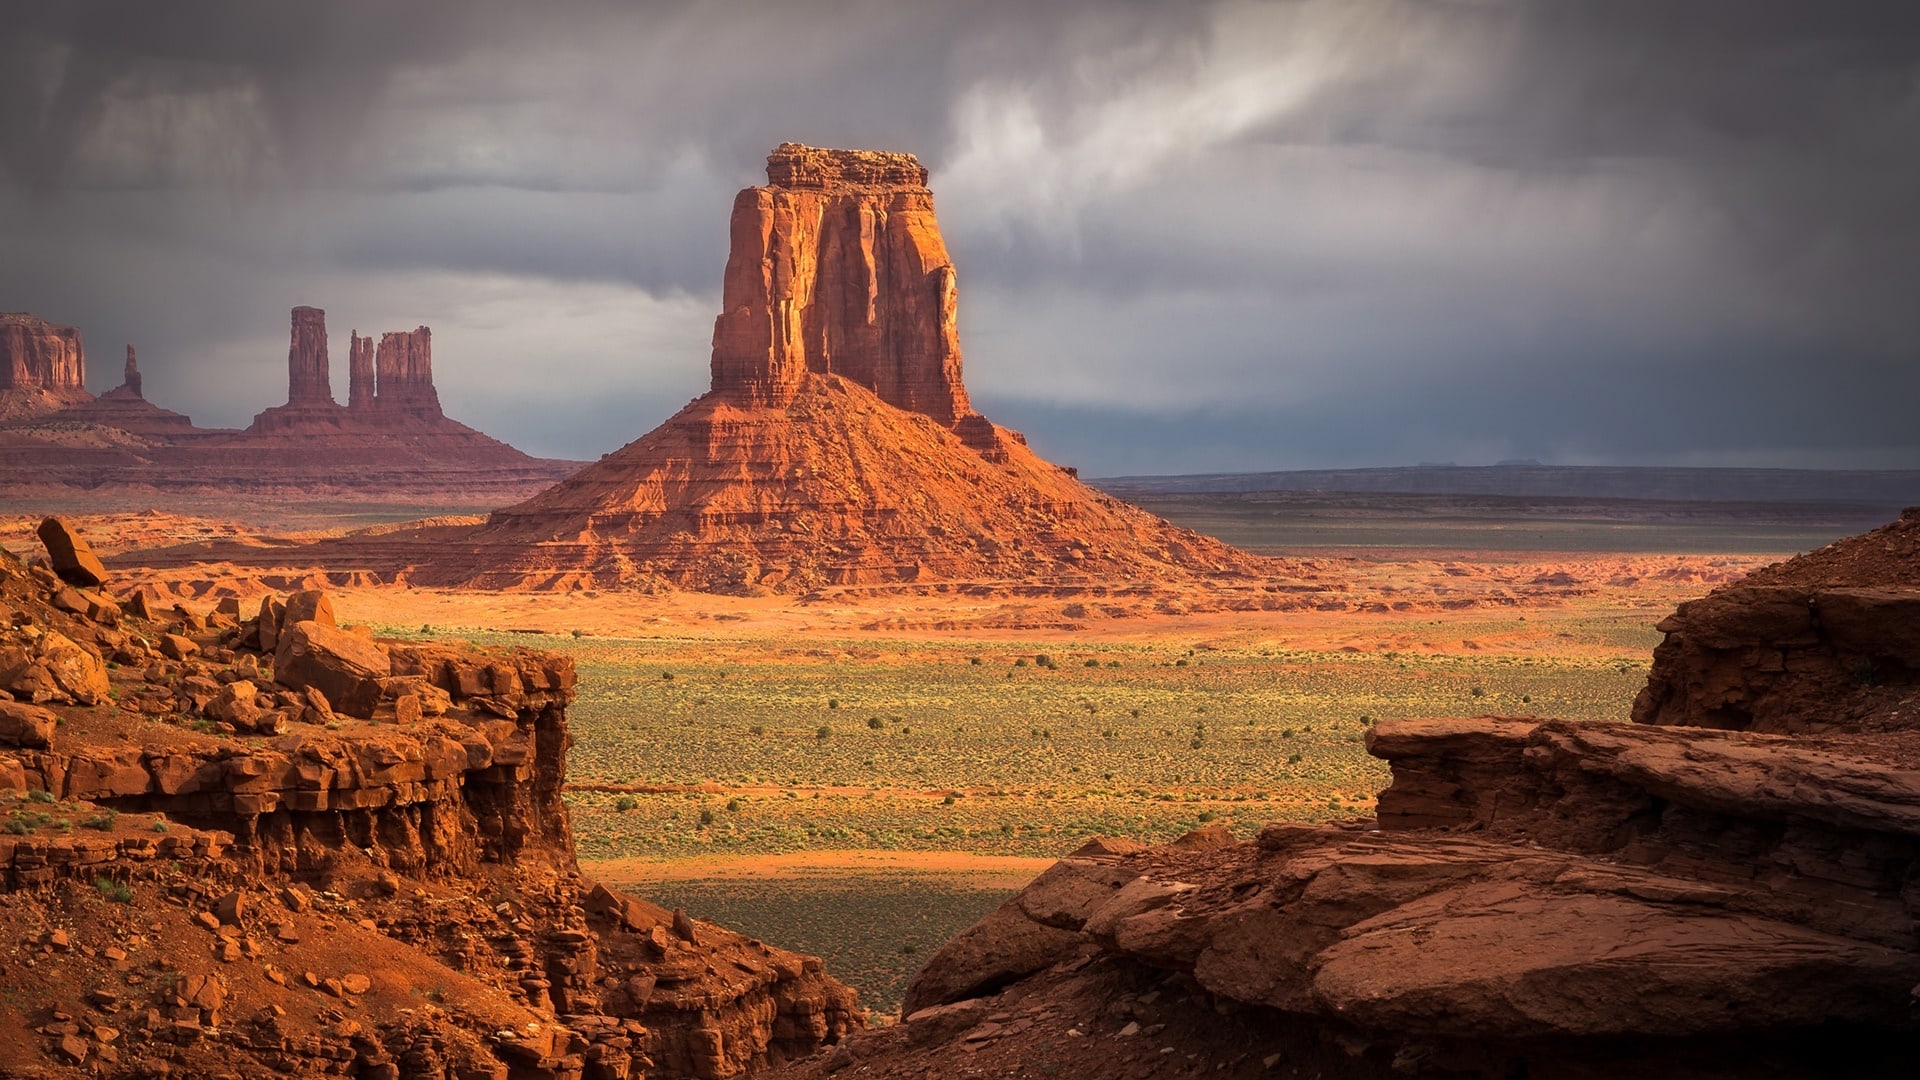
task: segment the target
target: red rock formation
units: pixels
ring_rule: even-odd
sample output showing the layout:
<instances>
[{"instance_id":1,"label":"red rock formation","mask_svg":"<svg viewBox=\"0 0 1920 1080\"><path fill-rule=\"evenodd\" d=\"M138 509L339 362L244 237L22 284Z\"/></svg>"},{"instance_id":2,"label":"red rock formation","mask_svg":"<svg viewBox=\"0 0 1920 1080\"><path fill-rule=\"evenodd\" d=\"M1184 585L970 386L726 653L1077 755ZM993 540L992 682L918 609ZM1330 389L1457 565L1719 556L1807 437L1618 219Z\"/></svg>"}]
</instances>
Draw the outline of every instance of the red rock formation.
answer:
<instances>
[{"instance_id":1,"label":"red rock formation","mask_svg":"<svg viewBox=\"0 0 1920 1080\"><path fill-rule=\"evenodd\" d=\"M288 405L315 403L334 404L330 384L329 359L324 310L300 305L292 310L291 337L288 358L289 380Z\"/></svg>"},{"instance_id":2,"label":"red rock formation","mask_svg":"<svg viewBox=\"0 0 1920 1080\"><path fill-rule=\"evenodd\" d=\"M442 415L431 369L431 330L424 325L409 332L386 332L380 338L376 362L378 376L376 408L390 415L400 415L427 421L438 419Z\"/></svg>"},{"instance_id":3,"label":"red rock formation","mask_svg":"<svg viewBox=\"0 0 1920 1080\"><path fill-rule=\"evenodd\" d=\"M134 346L130 342L126 347L126 356L123 372L123 383L121 388L126 390L134 397L144 397L142 376L138 368Z\"/></svg>"},{"instance_id":4,"label":"red rock formation","mask_svg":"<svg viewBox=\"0 0 1920 1080\"><path fill-rule=\"evenodd\" d=\"M52 396L39 389L0 392L0 494L15 498L96 499L111 506L133 494L145 501L156 491L180 497L259 498L277 502L291 495L357 502L418 502L480 510L527 497L571 472L578 463L536 459L442 415L433 385L427 329L388 337L392 392L384 406L376 402L375 343L354 333L351 340L350 405L342 408L330 398L324 315L318 308L295 308L289 346L289 403L262 410L245 431L208 430L145 400L133 347L128 346L127 383L99 397ZM60 420L58 436L46 434L38 420Z\"/></svg>"},{"instance_id":5,"label":"red rock formation","mask_svg":"<svg viewBox=\"0 0 1920 1080\"><path fill-rule=\"evenodd\" d=\"M1920 508L1914 508L1893 524L1750 575L1744 581L1683 605L1657 627L1667 636L1657 650L1649 681L1634 705L1634 720L1647 724L1696 726L1781 734L1865 730L1920 731Z\"/></svg>"},{"instance_id":6,"label":"red rock formation","mask_svg":"<svg viewBox=\"0 0 1920 1080\"><path fill-rule=\"evenodd\" d=\"M122 384L90 401L67 408L49 418L70 425L85 425L102 430L103 441L115 441L117 432L140 436L142 440L190 438L197 434L189 417L157 406L145 400L142 374L138 367L134 347L130 344L127 351ZM83 448L69 445L67 467L78 465L87 456ZM43 470L41 475L58 474L59 470ZM146 441L145 446L150 449L156 444Z\"/></svg>"},{"instance_id":7,"label":"red rock formation","mask_svg":"<svg viewBox=\"0 0 1920 1080\"><path fill-rule=\"evenodd\" d=\"M1268 824L1251 844L1214 829L1153 850L1089 846L1050 869L1000 909L940 949L908 987L905 1023L776 1077L814 1078L855 1062L874 1080L919 1076L957 1059L984 1073L1047 1052L1064 1075L1116 1075L1103 1047L1156 1034L1185 1072L1251 1078L1285 1059L1305 1075L1830 1077L1837 1031L1862 1076L1909 1072L1913 989L1920 976L1920 598L1920 510L1893 525L1770 568L1682 607L1669 621L1634 723L1584 723L1525 717L1381 721L1366 742L1393 770L1374 821Z\"/></svg>"},{"instance_id":8,"label":"red rock formation","mask_svg":"<svg viewBox=\"0 0 1920 1080\"><path fill-rule=\"evenodd\" d=\"M0 841L0 939L8 943L0 1034L9 1056L1 1071L51 1077L332 1075L537 1080L641 1080L648 1076L719 1080L803 1056L863 1023L853 992L823 972L819 962L597 885L577 867L563 789L571 740L564 711L575 693L572 661L520 649L486 651L331 633L370 658L341 693L379 718L374 724L335 710L319 683L336 684L338 657L308 656L263 673L265 637L311 642L331 616L317 593L263 601L257 619L176 610L159 618L144 601L66 603L78 591L0 551L0 801L13 811Z\"/></svg>"},{"instance_id":9,"label":"red rock formation","mask_svg":"<svg viewBox=\"0 0 1920 1080\"><path fill-rule=\"evenodd\" d=\"M376 373L374 359L374 344L372 338L361 338L355 330L350 337L350 383L348 408L357 412L363 412L372 408L376 395Z\"/></svg>"},{"instance_id":10,"label":"red rock formation","mask_svg":"<svg viewBox=\"0 0 1920 1080\"><path fill-rule=\"evenodd\" d=\"M1279 568L1085 487L1068 471L1037 458L1019 434L995 427L967 405L953 318L953 272L934 219L924 171L910 155L817 150L786 143L769 160L770 187L748 189L736 200L722 314L715 325L712 389L654 431L528 501L498 511L478 530L389 535L362 547L317 549L310 558L410 573L415 581L517 587L674 585L712 591L806 590L825 585L1049 577L1106 582L1196 575L1246 576L1276 573Z\"/></svg>"},{"instance_id":11,"label":"red rock formation","mask_svg":"<svg viewBox=\"0 0 1920 1080\"><path fill-rule=\"evenodd\" d=\"M0 420L43 414L93 400L85 390L84 352L78 329L55 325L26 313L0 313Z\"/></svg>"},{"instance_id":12,"label":"red rock formation","mask_svg":"<svg viewBox=\"0 0 1920 1080\"><path fill-rule=\"evenodd\" d=\"M731 402L747 406L785 406L797 393L806 373L838 374L875 392L885 402L951 426L972 413L961 380L954 270L935 220L926 171L910 154L815 149L788 142L768 157L769 186L744 189L735 200L730 230L731 246L723 284L723 311L716 321L712 360L713 390Z\"/></svg>"}]
</instances>

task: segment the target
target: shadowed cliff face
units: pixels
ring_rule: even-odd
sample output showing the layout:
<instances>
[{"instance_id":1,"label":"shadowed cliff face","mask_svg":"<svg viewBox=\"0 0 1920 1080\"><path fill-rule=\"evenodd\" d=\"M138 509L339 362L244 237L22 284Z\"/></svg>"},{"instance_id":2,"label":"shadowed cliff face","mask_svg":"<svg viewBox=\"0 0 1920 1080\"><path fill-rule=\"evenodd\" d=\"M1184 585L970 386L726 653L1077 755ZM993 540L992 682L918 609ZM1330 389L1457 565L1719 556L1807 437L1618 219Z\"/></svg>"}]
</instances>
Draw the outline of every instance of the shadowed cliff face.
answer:
<instances>
[{"instance_id":1,"label":"shadowed cliff face","mask_svg":"<svg viewBox=\"0 0 1920 1080\"><path fill-rule=\"evenodd\" d=\"M885 402L951 426L972 413L961 379L961 358L957 333L955 272L936 222L925 170L911 154L817 149L789 143L780 145L768 159L769 186L744 189L734 200L721 315L716 321L713 345L713 390L742 405L783 407L792 401L807 373L838 374L875 392Z\"/></svg>"}]
</instances>

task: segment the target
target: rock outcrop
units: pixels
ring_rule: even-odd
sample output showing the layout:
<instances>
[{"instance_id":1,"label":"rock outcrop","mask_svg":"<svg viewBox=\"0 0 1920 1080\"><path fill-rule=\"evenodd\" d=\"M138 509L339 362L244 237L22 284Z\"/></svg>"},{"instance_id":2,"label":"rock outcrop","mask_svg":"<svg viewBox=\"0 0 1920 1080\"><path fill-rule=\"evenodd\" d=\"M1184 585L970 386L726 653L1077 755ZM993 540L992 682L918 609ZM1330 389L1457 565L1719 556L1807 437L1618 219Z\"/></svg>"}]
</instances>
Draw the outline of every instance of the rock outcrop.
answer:
<instances>
[{"instance_id":1,"label":"rock outcrop","mask_svg":"<svg viewBox=\"0 0 1920 1080\"><path fill-rule=\"evenodd\" d=\"M744 189L735 199L730 228L731 246L723 283L723 313L716 319L712 358L712 391L724 401L747 407L786 408L800 391L808 373L837 374L872 391L886 403L952 427L973 413L961 382L955 272L935 219L926 170L909 154L817 149L790 143L779 146L768 159L769 186Z\"/></svg>"},{"instance_id":2,"label":"rock outcrop","mask_svg":"<svg viewBox=\"0 0 1920 1080\"><path fill-rule=\"evenodd\" d=\"M1647 686L1635 703L1633 718L1640 723L1707 727L1778 734L1822 734L1839 731L1908 731L1920 725L1920 597L1920 507L1893 524L1756 573L1740 583L1684 605L1658 627L1667 636L1655 653L1655 665Z\"/></svg>"},{"instance_id":3,"label":"rock outcrop","mask_svg":"<svg viewBox=\"0 0 1920 1080\"><path fill-rule=\"evenodd\" d=\"M45 423L76 432L95 430L136 436L139 441L190 438L200 434L187 415L162 408L145 399L143 376L139 368L133 345L128 344L122 384L89 401L71 406L44 418ZM70 458L81 459L87 455L87 447L69 445L65 448ZM7 456L0 450L0 458Z\"/></svg>"},{"instance_id":4,"label":"rock outcrop","mask_svg":"<svg viewBox=\"0 0 1920 1080\"><path fill-rule=\"evenodd\" d=\"M377 385L374 408L389 416L401 416L430 423L443 417L431 369L431 330L422 325L412 331L383 333L376 354Z\"/></svg>"},{"instance_id":5,"label":"rock outcrop","mask_svg":"<svg viewBox=\"0 0 1920 1080\"><path fill-rule=\"evenodd\" d=\"M1890 526L1769 569L1680 608L1667 630L1633 723L1581 723L1525 717L1381 721L1368 735L1369 750L1393 768L1375 820L1267 826L1251 844L1203 832L1152 850L1093 845L1060 862L988 918L938 951L909 987L905 1023L776 1076L816 1076L857 1061L869 1077L923 1076L931 1064L962 1059L984 1071L1043 1052L1067 1075L1145 1075L1111 1048L1125 1039L1207 1075L1266 1076L1282 1060L1301 1075L1655 1076L1830 1076L1837 1045L1863 1075L1904 1071L1920 962L1920 685L1910 665L1920 582L1920 511Z\"/></svg>"},{"instance_id":6,"label":"rock outcrop","mask_svg":"<svg viewBox=\"0 0 1920 1080\"><path fill-rule=\"evenodd\" d=\"M0 421L21 419L51 413L93 400L85 389L85 361L80 332L75 327L54 325L27 313L0 313Z\"/></svg>"},{"instance_id":7,"label":"rock outcrop","mask_svg":"<svg viewBox=\"0 0 1920 1080\"><path fill-rule=\"evenodd\" d=\"M806 1055L863 1023L852 992L822 972L819 963L595 884L578 871L562 792L570 737L564 716L576 680L570 661L537 653L382 641L334 622L323 593L263 598L256 615L158 609L138 590L79 606L63 598L73 587L0 554L0 814L0 941L7 942L0 1034L12 1055L0 1070L43 1077L347 1075L395 1080L725 1078ZM325 641L333 656L298 655L299 644ZM338 682L343 658L358 666L349 683Z\"/></svg>"},{"instance_id":8,"label":"rock outcrop","mask_svg":"<svg viewBox=\"0 0 1920 1080\"><path fill-rule=\"evenodd\" d=\"M374 343L371 337L361 338L355 330L350 337L350 376L348 409L357 412L363 412L372 408L375 400L377 379L374 356Z\"/></svg>"},{"instance_id":9,"label":"rock outcrop","mask_svg":"<svg viewBox=\"0 0 1920 1080\"><path fill-rule=\"evenodd\" d=\"M1082 486L1073 472L1036 457L1022 437L973 413L961 381L953 268L940 237L924 170L910 155L820 150L785 143L769 159L769 186L744 190L735 202L723 304L713 337L712 389L653 431L529 500L494 512L483 527L427 530L273 555L406 576L416 582L505 588L678 587L727 592L802 592L824 586L1038 579L1139 582L1204 575L1248 579L1277 572L1277 567Z\"/></svg>"},{"instance_id":10,"label":"rock outcrop","mask_svg":"<svg viewBox=\"0 0 1920 1080\"><path fill-rule=\"evenodd\" d=\"M307 306L295 306L291 316L291 337L288 355L289 406L312 404L334 404L330 380L330 358L323 310Z\"/></svg>"},{"instance_id":11,"label":"rock outcrop","mask_svg":"<svg viewBox=\"0 0 1920 1080\"><path fill-rule=\"evenodd\" d=\"M126 347L126 357L123 369L123 383L117 390L122 390L136 398L144 398L142 377L138 367L135 347L130 343Z\"/></svg>"},{"instance_id":12,"label":"rock outcrop","mask_svg":"<svg viewBox=\"0 0 1920 1080\"><path fill-rule=\"evenodd\" d=\"M132 345L128 349L125 383L100 397L53 395L38 387L0 395L0 495L98 500L110 506L129 498L149 500L156 491L175 497L261 498L277 502L292 494L352 502L414 503L485 510L535 493L572 471L577 463L536 459L443 415L433 382L428 328L383 336L376 369L376 343L355 333L350 338L349 404L343 407L332 398L324 311L301 306L292 312L288 360L288 401L260 412L245 431L197 429L188 417L147 402ZM42 342L35 356L59 351Z\"/></svg>"}]
</instances>

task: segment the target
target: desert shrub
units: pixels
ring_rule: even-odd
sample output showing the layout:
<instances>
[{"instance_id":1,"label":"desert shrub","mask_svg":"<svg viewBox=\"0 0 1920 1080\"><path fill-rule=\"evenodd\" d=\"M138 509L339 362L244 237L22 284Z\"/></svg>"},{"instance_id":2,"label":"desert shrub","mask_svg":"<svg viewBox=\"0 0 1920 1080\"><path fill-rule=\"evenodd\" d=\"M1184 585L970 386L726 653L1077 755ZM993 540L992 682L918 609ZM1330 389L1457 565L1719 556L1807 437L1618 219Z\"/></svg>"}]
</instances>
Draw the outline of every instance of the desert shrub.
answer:
<instances>
[{"instance_id":1,"label":"desert shrub","mask_svg":"<svg viewBox=\"0 0 1920 1080\"><path fill-rule=\"evenodd\" d=\"M130 904L133 899L133 891L129 885L104 876L99 876L94 879L94 886L101 896L111 901L124 904Z\"/></svg>"},{"instance_id":2,"label":"desert shrub","mask_svg":"<svg viewBox=\"0 0 1920 1080\"><path fill-rule=\"evenodd\" d=\"M49 791L42 789L35 789L27 792L26 801L34 803L51 803L55 802L55 798Z\"/></svg>"},{"instance_id":3,"label":"desert shrub","mask_svg":"<svg viewBox=\"0 0 1920 1080\"><path fill-rule=\"evenodd\" d=\"M871 730L880 730L884 725L883 720L877 716L868 718L867 725Z\"/></svg>"},{"instance_id":4,"label":"desert shrub","mask_svg":"<svg viewBox=\"0 0 1920 1080\"><path fill-rule=\"evenodd\" d=\"M79 824L84 827L102 831L112 831L119 815L117 810L109 808L99 813L80 819Z\"/></svg>"},{"instance_id":5,"label":"desert shrub","mask_svg":"<svg viewBox=\"0 0 1920 1080\"><path fill-rule=\"evenodd\" d=\"M837 698L828 698L827 707L832 710L836 710L841 706Z\"/></svg>"},{"instance_id":6,"label":"desert shrub","mask_svg":"<svg viewBox=\"0 0 1920 1080\"><path fill-rule=\"evenodd\" d=\"M741 804L738 798L733 798L726 804L726 808L729 812L738 813L741 809Z\"/></svg>"},{"instance_id":7,"label":"desert shrub","mask_svg":"<svg viewBox=\"0 0 1920 1080\"><path fill-rule=\"evenodd\" d=\"M700 811L699 818L699 824L704 827L712 825L714 820L714 815L711 809L704 808Z\"/></svg>"},{"instance_id":8,"label":"desert shrub","mask_svg":"<svg viewBox=\"0 0 1920 1080\"><path fill-rule=\"evenodd\" d=\"M823 740L828 739L832 733L831 728L827 725L820 725L816 730L816 738Z\"/></svg>"},{"instance_id":9,"label":"desert shrub","mask_svg":"<svg viewBox=\"0 0 1920 1080\"><path fill-rule=\"evenodd\" d=\"M614 804L615 811L626 812L636 809L640 803L634 795L622 795L617 797Z\"/></svg>"}]
</instances>

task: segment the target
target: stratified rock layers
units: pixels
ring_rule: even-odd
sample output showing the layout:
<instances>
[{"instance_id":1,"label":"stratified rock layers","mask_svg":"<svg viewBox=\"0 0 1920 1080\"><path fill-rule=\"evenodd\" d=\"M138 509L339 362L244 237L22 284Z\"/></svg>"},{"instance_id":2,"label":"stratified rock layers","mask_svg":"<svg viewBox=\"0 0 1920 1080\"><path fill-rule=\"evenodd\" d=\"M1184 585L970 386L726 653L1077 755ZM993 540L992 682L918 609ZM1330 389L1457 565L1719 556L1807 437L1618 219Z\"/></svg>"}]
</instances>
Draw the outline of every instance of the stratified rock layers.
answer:
<instances>
[{"instance_id":1,"label":"stratified rock layers","mask_svg":"<svg viewBox=\"0 0 1920 1080\"><path fill-rule=\"evenodd\" d=\"M536 459L443 415L433 381L429 329L385 334L380 343L352 334L348 406L332 399L325 312L305 306L293 309L290 321L287 403L262 410L245 431L197 429L187 417L146 401L142 376L129 345L123 385L95 398L76 388L83 373L78 332L27 316L0 316L0 340L7 388L0 389L0 492L14 498L148 499L156 492L186 497L233 496L281 499L294 494L358 502L404 502L452 508L485 509L527 497L570 473L578 463Z\"/></svg>"},{"instance_id":2,"label":"stratified rock layers","mask_svg":"<svg viewBox=\"0 0 1920 1080\"><path fill-rule=\"evenodd\" d=\"M1157 849L1093 844L1051 868L1000 909L940 949L908 988L903 1029L858 1040L840 1055L878 1078L912 1076L962 1050L946 1012L974 998L978 1014L1154 1017L1149 1000L1086 999L1084 972L1133 972L1246 1022L1239 1059L1168 1029L1161 1037L1211 1075L1263 1057L1339 1062L1327 1076L1831 1076L1836 1039L1871 1073L1904 1071L1915 1025L1911 996L1920 973L1920 580L1920 509L1889 526L1763 571L1683 607L1669 620L1633 724L1514 718L1385 720L1368 732L1367 748L1393 768L1374 821L1269 824L1251 844L1214 828ZM780 1074L786 1080L832 1070L825 1064Z\"/></svg>"},{"instance_id":3,"label":"stratified rock layers","mask_svg":"<svg viewBox=\"0 0 1920 1080\"><path fill-rule=\"evenodd\" d=\"M288 358L289 380L288 405L319 403L333 404L330 382L329 359L324 310L300 305L292 310L291 338Z\"/></svg>"},{"instance_id":4,"label":"stratified rock layers","mask_svg":"<svg viewBox=\"0 0 1920 1080\"><path fill-rule=\"evenodd\" d=\"M355 330L350 337L350 358L349 409L359 411L371 408L374 402L376 393L376 377L374 355L374 343L371 337L361 338Z\"/></svg>"},{"instance_id":5,"label":"stratified rock layers","mask_svg":"<svg viewBox=\"0 0 1920 1080\"><path fill-rule=\"evenodd\" d=\"M431 330L424 325L408 332L389 332L382 335L376 355L377 387L374 403L377 409L425 421L438 420L442 415L431 368Z\"/></svg>"},{"instance_id":6,"label":"stratified rock layers","mask_svg":"<svg viewBox=\"0 0 1920 1080\"><path fill-rule=\"evenodd\" d=\"M0 421L45 413L93 400L84 388L85 374L84 354L79 331L72 327L55 325L25 313L0 313Z\"/></svg>"},{"instance_id":7,"label":"stratified rock layers","mask_svg":"<svg viewBox=\"0 0 1920 1080\"><path fill-rule=\"evenodd\" d=\"M745 189L734 200L721 315L716 320L712 360L713 391L743 406L784 407L798 393L807 373L838 374L870 389L888 404L952 425L972 411L962 386L955 271L937 226L925 171L910 155L816 150L785 143L769 159L770 186Z\"/></svg>"},{"instance_id":8,"label":"stratified rock layers","mask_svg":"<svg viewBox=\"0 0 1920 1080\"><path fill-rule=\"evenodd\" d=\"M816 149L783 143L768 160L769 186L746 189L735 199L722 311L714 328L711 390L651 433L466 534L385 538L374 562L410 564L413 580L507 587L619 586L663 582L704 590L804 590L824 585L1085 575L1106 580L1261 573L1263 562L1092 490L1029 451L1023 438L973 413L961 380L954 270L939 233L924 170L911 155Z\"/></svg>"}]
</instances>

